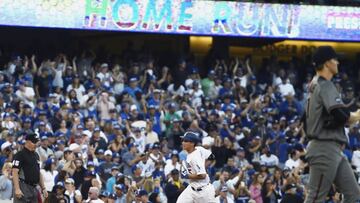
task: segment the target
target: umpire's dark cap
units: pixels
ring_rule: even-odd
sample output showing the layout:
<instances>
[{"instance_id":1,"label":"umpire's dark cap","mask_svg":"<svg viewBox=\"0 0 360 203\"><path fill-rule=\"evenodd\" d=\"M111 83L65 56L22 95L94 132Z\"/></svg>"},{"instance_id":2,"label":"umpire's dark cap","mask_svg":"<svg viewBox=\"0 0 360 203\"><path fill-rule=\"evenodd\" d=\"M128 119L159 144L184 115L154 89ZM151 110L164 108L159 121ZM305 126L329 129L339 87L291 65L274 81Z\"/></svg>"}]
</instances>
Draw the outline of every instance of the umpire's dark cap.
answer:
<instances>
[{"instance_id":1,"label":"umpire's dark cap","mask_svg":"<svg viewBox=\"0 0 360 203\"><path fill-rule=\"evenodd\" d=\"M330 46L320 46L315 52L313 56L313 62L315 66L318 66L323 64L327 61L333 59L338 58L338 56L334 49Z\"/></svg>"},{"instance_id":2,"label":"umpire's dark cap","mask_svg":"<svg viewBox=\"0 0 360 203\"><path fill-rule=\"evenodd\" d=\"M182 140L185 141L191 142L195 143L195 144L199 142L199 139L197 134L193 132L187 132L183 135L185 136L182 136Z\"/></svg>"},{"instance_id":3,"label":"umpire's dark cap","mask_svg":"<svg viewBox=\"0 0 360 203\"><path fill-rule=\"evenodd\" d=\"M34 133L29 133L31 134L27 134L25 137L25 140L28 140L34 143L38 142L40 139L39 135Z\"/></svg>"}]
</instances>

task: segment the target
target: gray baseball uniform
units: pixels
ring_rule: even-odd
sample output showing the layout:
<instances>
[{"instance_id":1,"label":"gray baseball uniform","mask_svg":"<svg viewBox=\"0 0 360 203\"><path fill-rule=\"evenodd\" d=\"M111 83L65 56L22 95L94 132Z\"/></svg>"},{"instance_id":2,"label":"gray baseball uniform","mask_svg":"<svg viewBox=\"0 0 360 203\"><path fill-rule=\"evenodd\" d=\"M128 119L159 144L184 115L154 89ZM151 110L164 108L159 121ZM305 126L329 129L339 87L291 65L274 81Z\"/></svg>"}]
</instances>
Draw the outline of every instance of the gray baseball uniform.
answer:
<instances>
[{"instance_id":1,"label":"gray baseball uniform","mask_svg":"<svg viewBox=\"0 0 360 203\"><path fill-rule=\"evenodd\" d=\"M305 111L306 117L305 125L307 137L311 140L309 143L306 156L310 167L310 178L308 188L308 195L305 201L307 203L320 203L324 202L333 182L344 195L344 202L349 203L353 203L360 199L360 190L350 165L346 157L342 152L342 148L348 141L344 131L344 126L334 122L334 118L330 113L334 108L344 107L340 94L332 82L322 77L315 76L310 85L310 91Z\"/></svg>"}]
</instances>

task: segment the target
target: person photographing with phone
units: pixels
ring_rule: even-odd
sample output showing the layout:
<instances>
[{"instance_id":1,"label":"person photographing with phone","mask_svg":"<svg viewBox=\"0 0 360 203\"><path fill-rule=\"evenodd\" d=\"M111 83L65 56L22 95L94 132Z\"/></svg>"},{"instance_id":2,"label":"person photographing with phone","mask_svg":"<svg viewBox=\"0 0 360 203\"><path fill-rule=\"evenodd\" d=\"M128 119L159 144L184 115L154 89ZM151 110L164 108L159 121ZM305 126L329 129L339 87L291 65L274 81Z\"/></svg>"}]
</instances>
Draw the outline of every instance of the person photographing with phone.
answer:
<instances>
[{"instance_id":1,"label":"person photographing with phone","mask_svg":"<svg viewBox=\"0 0 360 203\"><path fill-rule=\"evenodd\" d=\"M23 149L15 154L12 164L12 168L14 191L14 203L19 203L38 202L38 191L37 186L39 185L44 198L48 198L48 194L44 184L43 178L40 172L40 159L39 155L35 152L37 145L40 140L37 134L31 133L33 134L27 134L25 138L26 141Z\"/></svg>"},{"instance_id":2,"label":"person photographing with phone","mask_svg":"<svg viewBox=\"0 0 360 203\"><path fill-rule=\"evenodd\" d=\"M189 179L189 184L186 188L180 195L177 201L179 203L201 203L205 202L210 203L215 202L215 190L212 184L210 184L210 180L205 168L205 162L208 157L212 156L212 152L203 148L197 148L196 145L199 141L198 135L193 132L186 132L182 138L182 145L184 150L188 153L186 160L183 161L181 168L181 179Z\"/></svg>"}]
</instances>

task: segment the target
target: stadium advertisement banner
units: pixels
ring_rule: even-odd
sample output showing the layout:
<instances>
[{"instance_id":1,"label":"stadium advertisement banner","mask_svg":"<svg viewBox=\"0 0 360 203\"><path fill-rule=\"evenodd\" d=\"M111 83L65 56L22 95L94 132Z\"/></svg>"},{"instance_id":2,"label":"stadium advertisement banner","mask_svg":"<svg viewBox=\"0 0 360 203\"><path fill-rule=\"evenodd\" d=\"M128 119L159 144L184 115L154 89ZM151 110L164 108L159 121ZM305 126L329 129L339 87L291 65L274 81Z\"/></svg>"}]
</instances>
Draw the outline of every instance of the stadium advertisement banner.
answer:
<instances>
[{"instance_id":1,"label":"stadium advertisement banner","mask_svg":"<svg viewBox=\"0 0 360 203\"><path fill-rule=\"evenodd\" d=\"M296 5L248 3L217 1L175 0L0 0L0 25L47 27L65 28L144 32L202 35L214 35L260 37L271 37L305 39L336 40L360 41L360 8L352 7L339 7Z\"/></svg>"}]
</instances>

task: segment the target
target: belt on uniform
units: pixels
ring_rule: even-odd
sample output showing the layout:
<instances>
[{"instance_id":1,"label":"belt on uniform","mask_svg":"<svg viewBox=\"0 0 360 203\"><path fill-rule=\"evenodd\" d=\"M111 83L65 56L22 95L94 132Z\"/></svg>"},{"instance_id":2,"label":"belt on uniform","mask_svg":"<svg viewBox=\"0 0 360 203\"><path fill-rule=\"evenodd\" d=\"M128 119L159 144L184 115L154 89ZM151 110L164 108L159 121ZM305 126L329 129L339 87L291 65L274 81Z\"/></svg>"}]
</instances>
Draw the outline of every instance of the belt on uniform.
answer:
<instances>
[{"instance_id":1,"label":"belt on uniform","mask_svg":"<svg viewBox=\"0 0 360 203\"><path fill-rule=\"evenodd\" d=\"M191 186L191 189L194 191L198 191L196 192L202 191L204 187L208 185L209 184L203 186L196 188L195 188Z\"/></svg>"},{"instance_id":2,"label":"belt on uniform","mask_svg":"<svg viewBox=\"0 0 360 203\"><path fill-rule=\"evenodd\" d=\"M19 182L22 182L28 185L35 187L37 186L37 183L33 183L26 181L22 179L18 179L21 181Z\"/></svg>"}]
</instances>

